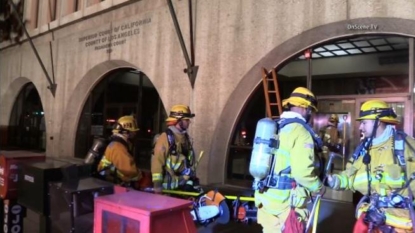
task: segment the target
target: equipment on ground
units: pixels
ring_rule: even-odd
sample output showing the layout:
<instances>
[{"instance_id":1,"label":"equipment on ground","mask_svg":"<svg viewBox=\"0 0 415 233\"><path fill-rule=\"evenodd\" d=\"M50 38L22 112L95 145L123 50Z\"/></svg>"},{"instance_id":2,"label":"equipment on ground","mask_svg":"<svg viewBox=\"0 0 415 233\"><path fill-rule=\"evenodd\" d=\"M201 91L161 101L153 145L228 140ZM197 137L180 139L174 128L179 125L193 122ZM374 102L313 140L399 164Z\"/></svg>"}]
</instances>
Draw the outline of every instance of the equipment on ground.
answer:
<instances>
[{"instance_id":1,"label":"equipment on ground","mask_svg":"<svg viewBox=\"0 0 415 233\"><path fill-rule=\"evenodd\" d=\"M198 197L194 202L193 211L192 209L191 213L194 218L194 220L201 224L206 225L215 221L221 224L227 224L230 219L230 212L224 196L216 190L214 191L210 191Z\"/></svg>"},{"instance_id":2,"label":"equipment on ground","mask_svg":"<svg viewBox=\"0 0 415 233\"><path fill-rule=\"evenodd\" d=\"M166 195L183 199L187 199L192 201L192 207L190 211L191 215L193 218L194 222L200 225L206 226L211 223L216 222L220 224L226 224L230 221L231 215L229 205L227 201L226 197L216 190L212 190L205 193L201 192L192 192L177 190L169 190L165 189L161 192ZM153 188L146 188L141 191L153 193Z\"/></svg>"},{"instance_id":3,"label":"equipment on ground","mask_svg":"<svg viewBox=\"0 0 415 233\"><path fill-rule=\"evenodd\" d=\"M206 226L207 225L214 222L221 224L227 224L230 220L246 224L250 224L257 221L257 209L254 204L254 197L226 195L223 195L216 190L212 190L205 193L189 192L178 190L162 190L162 193L175 197L189 199L193 201L193 206L191 213L196 223ZM147 188L143 191L152 192L152 188Z\"/></svg>"},{"instance_id":4,"label":"equipment on ground","mask_svg":"<svg viewBox=\"0 0 415 233\"><path fill-rule=\"evenodd\" d=\"M234 220L234 221L243 223L248 224L250 224L257 221L257 208L254 203L254 198L252 197L230 196L226 196L229 200L233 200L232 203L232 209L233 213L232 216Z\"/></svg>"}]
</instances>

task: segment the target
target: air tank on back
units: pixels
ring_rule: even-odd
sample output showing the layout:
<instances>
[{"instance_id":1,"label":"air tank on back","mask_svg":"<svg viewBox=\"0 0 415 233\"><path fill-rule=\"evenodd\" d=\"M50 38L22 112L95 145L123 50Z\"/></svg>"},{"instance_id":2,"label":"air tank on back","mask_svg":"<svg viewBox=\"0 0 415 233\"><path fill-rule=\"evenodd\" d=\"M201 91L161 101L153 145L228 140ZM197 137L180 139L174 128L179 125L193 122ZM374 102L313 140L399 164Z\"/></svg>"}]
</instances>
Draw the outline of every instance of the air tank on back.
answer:
<instances>
[{"instance_id":1,"label":"air tank on back","mask_svg":"<svg viewBox=\"0 0 415 233\"><path fill-rule=\"evenodd\" d=\"M86 164L93 164L94 162L98 162L95 160L99 160L101 159L101 155L103 155L104 151L106 148L107 144L105 139L103 138L95 138L92 145L87 154L85 157L84 162Z\"/></svg>"},{"instance_id":2,"label":"air tank on back","mask_svg":"<svg viewBox=\"0 0 415 233\"><path fill-rule=\"evenodd\" d=\"M264 118L259 120L257 124L253 145L253 148L249 168L249 173L253 176L254 180L253 186L252 186L254 190L261 190L263 185L260 181L264 179L269 174L272 162L272 152L273 146L275 141L274 136L276 132L277 123L269 118Z\"/></svg>"}]
</instances>

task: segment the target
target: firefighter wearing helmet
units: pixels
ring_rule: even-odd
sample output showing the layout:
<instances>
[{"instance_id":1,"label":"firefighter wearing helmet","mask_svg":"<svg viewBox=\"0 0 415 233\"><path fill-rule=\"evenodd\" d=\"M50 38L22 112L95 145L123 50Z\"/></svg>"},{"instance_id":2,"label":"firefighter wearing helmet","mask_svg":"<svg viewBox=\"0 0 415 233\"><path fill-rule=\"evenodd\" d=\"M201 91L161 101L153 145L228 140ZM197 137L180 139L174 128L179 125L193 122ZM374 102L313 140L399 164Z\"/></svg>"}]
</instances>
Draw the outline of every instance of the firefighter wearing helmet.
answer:
<instances>
[{"instance_id":1,"label":"firefighter wearing helmet","mask_svg":"<svg viewBox=\"0 0 415 233\"><path fill-rule=\"evenodd\" d=\"M341 142L340 133L338 129L339 119L339 118L337 114L331 114L328 120L328 123L324 130L325 134L324 137L322 137L324 141L328 144L332 146L335 146L341 144L342 140Z\"/></svg>"},{"instance_id":2,"label":"firefighter wearing helmet","mask_svg":"<svg viewBox=\"0 0 415 233\"><path fill-rule=\"evenodd\" d=\"M364 196L356 208L356 215L357 221L354 228L354 232L412 232L414 218L411 221L411 215L413 214L412 191L415 187L415 183L411 182L413 178L415 169L414 156L415 140L394 127L399 123L397 116L391 107L385 102L380 100L369 100L362 105L357 120L361 122L359 128L364 135L364 139L356 149L349 161L345 171L328 177L328 186L336 190L350 190L362 193Z\"/></svg>"},{"instance_id":3,"label":"firefighter wearing helmet","mask_svg":"<svg viewBox=\"0 0 415 233\"><path fill-rule=\"evenodd\" d=\"M320 137L322 138L324 146L323 145L322 151L323 157L325 161L328 161L329 151L339 152L341 146L342 140L340 136L340 132L338 129L339 118L337 114L331 114L328 119L328 121L327 125L323 127L320 131Z\"/></svg>"},{"instance_id":4,"label":"firefighter wearing helmet","mask_svg":"<svg viewBox=\"0 0 415 233\"><path fill-rule=\"evenodd\" d=\"M304 232L305 224L309 214L307 207L307 203L312 192L324 192L324 187L318 176L315 172L314 161L315 163L314 143L314 139L318 137L307 124L313 112L317 112L317 102L313 93L306 88L302 87L298 87L293 91L288 99L283 100L284 112L281 114L279 122L292 121L294 122L282 126L280 122L280 127L278 133L279 147L273 151L274 154L275 166L270 180L262 191L255 190L255 203L258 208L257 218L258 223L262 225L264 233L268 233L285 232Z\"/></svg>"},{"instance_id":5,"label":"firefighter wearing helmet","mask_svg":"<svg viewBox=\"0 0 415 233\"><path fill-rule=\"evenodd\" d=\"M191 112L189 107L185 105L175 105L171 108L169 116L166 120L167 126L167 130L160 135L155 143L151 165L152 179L155 193L161 193L163 189L186 189L194 186L197 181L194 170L195 161L195 157L191 140L187 132L191 122L191 119L196 115Z\"/></svg>"},{"instance_id":6,"label":"firefighter wearing helmet","mask_svg":"<svg viewBox=\"0 0 415 233\"><path fill-rule=\"evenodd\" d=\"M98 167L98 171L109 181L122 185L129 186L141 178L142 174L137 167L131 152L132 145L132 141L139 129L133 116L124 116L118 119L112 132L113 134L110 138L110 142L105 150L104 155L100 161Z\"/></svg>"}]
</instances>

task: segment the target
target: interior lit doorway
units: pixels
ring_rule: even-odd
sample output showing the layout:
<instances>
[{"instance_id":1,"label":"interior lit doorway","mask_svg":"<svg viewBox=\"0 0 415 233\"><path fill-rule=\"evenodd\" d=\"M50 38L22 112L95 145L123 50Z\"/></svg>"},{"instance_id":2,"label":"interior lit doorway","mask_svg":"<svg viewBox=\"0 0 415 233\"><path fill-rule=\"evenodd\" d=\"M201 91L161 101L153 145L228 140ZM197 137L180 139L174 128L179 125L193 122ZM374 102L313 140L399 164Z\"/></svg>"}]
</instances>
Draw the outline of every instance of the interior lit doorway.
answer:
<instances>
[{"instance_id":1,"label":"interior lit doorway","mask_svg":"<svg viewBox=\"0 0 415 233\"><path fill-rule=\"evenodd\" d=\"M314 118L313 125L315 131L319 132L322 127L326 126L328 118L333 114L336 114L339 119L338 130L343 142L347 145L346 154L350 154L360 141L359 122L355 120L359 114L360 108L363 103L369 100L379 99L385 101L388 105L394 109L400 123L395 127L399 130L402 130L410 136L412 132L411 115L412 111L411 102L407 97L385 97L373 96L375 97L350 96L341 98L332 96L334 97L319 97L318 101L319 103L319 111ZM335 167L335 169L343 169L340 165Z\"/></svg>"},{"instance_id":2,"label":"interior lit doorway","mask_svg":"<svg viewBox=\"0 0 415 233\"><path fill-rule=\"evenodd\" d=\"M314 45L305 51L294 55L280 66L274 68L277 75L281 99L288 98L291 92L297 87L309 87L318 99L319 116L312 123L315 131L326 124L330 113L337 113L340 119L339 126L346 138L345 146L346 150L345 154L350 155L359 141L359 130L355 120L359 113L360 106L365 100L379 98L388 101L395 110L404 120L401 127L408 135L412 135L414 118L412 97L414 76L410 61L414 61L414 39L397 35L363 35L343 38ZM253 178L248 171L251 156L253 139L257 122L266 116L266 108L262 82L258 86L252 93L238 117L234 126L228 149L226 169L226 183L239 186L251 187ZM333 199L352 201L351 192L343 192ZM340 171L344 167L345 161L336 161L335 170ZM261 76L260 69L257 76Z\"/></svg>"}]
</instances>

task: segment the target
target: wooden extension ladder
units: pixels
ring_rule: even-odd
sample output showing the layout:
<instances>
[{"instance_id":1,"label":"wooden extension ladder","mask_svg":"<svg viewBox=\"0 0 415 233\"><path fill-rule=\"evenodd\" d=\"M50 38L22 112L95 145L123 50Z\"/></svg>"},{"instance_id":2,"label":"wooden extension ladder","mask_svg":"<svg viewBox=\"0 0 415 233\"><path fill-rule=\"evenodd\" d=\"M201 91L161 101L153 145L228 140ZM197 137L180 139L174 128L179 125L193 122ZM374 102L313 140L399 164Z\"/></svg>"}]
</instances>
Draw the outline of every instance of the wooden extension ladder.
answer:
<instances>
[{"instance_id":1,"label":"wooden extension ladder","mask_svg":"<svg viewBox=\"0 0 415 233\"><path fill-rule=\"evenodd\" d=\"M277 119L282 113L282 106L277 77L275 69L272 69L271 75L265 68L262 68L262 77L265 97L266 105L266 111L267 117L271 118L272 119Z\"/></svg>"}]
</instances>

